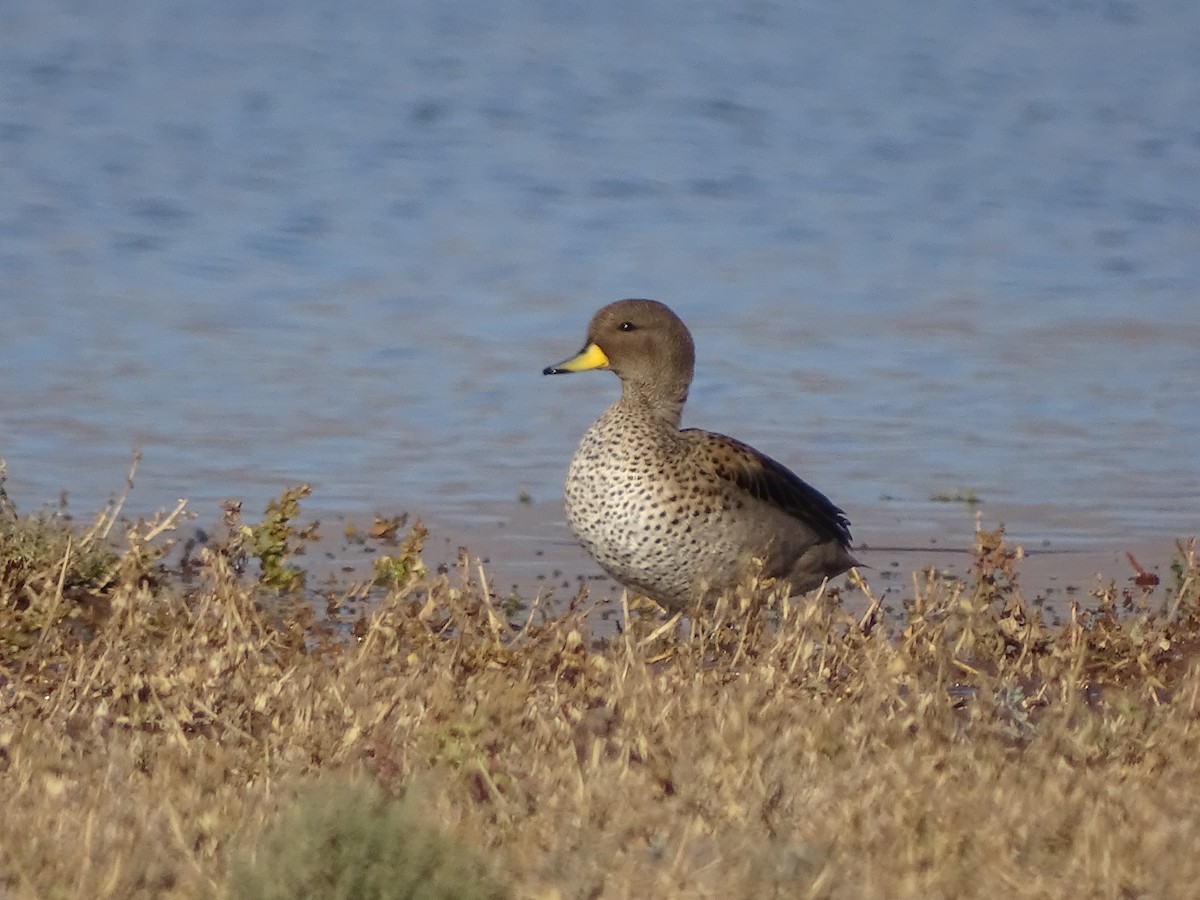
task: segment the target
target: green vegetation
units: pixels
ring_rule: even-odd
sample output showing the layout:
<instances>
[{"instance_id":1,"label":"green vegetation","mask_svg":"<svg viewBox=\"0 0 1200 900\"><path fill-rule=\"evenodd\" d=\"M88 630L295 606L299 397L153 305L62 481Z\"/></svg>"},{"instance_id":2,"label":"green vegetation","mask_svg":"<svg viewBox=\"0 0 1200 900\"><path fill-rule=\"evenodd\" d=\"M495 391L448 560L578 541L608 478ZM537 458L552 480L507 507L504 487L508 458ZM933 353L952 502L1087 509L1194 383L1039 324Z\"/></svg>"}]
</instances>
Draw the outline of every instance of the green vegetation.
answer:
<instances>
[{"instance_id":1,"label":"green vegetation","mask_svg":"<svg viewBox=\"0 0 1200 900\"><path fill-rule=\"evenodd\" d=\"M945 503L959 503L971 506L979 505L982 502L973 488L964 488L951 492L940 492L935 494L930 497L930 502Z\"/></svg>"},{"instance_id":2,"label":"green vegetation","mask_svg":"<svg viewBox=\"0 0 1200 900\"><path fill-rule=\"evenodd\" d=\"M478 858L433 828L417 800L388 798L374 781L325 778L303 792L291 809L269 828L260 847L245 853L234 865L232 897L242 900L294 900L298 898L326 898L330 900L504 900L509 896Z\"/></svg>"},{"instance_id":3,"label":"green vegetation","mask_svg":"<svg viewBox=\"0 0 1200 900\"><path fill-rule=\"evenodd\" d=\"M400 543L396 554L379 556L373 563L375 584L397 590L405 588L415 579L423 577L428 573L419 555L429 532L419 519L412 527L409 533Z\"/></svg>"},{"instance_id":4,"label":"green vegetation","mask_svg":"<svg viewBox=\"0 0 1200 900\"><path fill-rule=\"evenodd\" d=\"M268 503L265 519L253 526L241 524L239 503L226 505L226 523L234 528L226 552L232 557L251 556L259 561L261 583L286 593L295 591L303 587L306 575L303 570L287 565L287 560L296 553L298 539L303 539L303 534L297 534L292 524L299 514L301 501L312 493L309 485L303 484L284 491L280 498Z\"/></svg>"},{"instance_id":5,"label":"green vegetation","mask_svg":"<svg viewBox=\"0 0 1200 900\"><path fill-rule=\"evenodd\" d=\"M965 582L917 572L905 609L885 616L866 583L851 598L866 612L852 616L835 593L792 603L761 584L690 621L631 612L615 640L592 641L585 609L525 610L514 622L468 566L443 574L421 565L421 523L401 537L365 612L343 622L336 597L319 618L308 603L281 604L277 576L299 543L297 493L288 492L257 527L231 517L229 535L197 550L186 584L161 567L183 507L152 521L115 529L117 504L84 530L58 515L21 516L6 508L0 531L0 887L4 898L169 898L368 897L661 898L1190 897L1200 875L1200 567L1194 542L1183 543L1167 584L1098 584L1090 603L1051 628L1021 592L1018 552L998 533L980 533L974 570ZM240 572L246 554L260 559L258 574Z\"/></svg>"}]
</instances>

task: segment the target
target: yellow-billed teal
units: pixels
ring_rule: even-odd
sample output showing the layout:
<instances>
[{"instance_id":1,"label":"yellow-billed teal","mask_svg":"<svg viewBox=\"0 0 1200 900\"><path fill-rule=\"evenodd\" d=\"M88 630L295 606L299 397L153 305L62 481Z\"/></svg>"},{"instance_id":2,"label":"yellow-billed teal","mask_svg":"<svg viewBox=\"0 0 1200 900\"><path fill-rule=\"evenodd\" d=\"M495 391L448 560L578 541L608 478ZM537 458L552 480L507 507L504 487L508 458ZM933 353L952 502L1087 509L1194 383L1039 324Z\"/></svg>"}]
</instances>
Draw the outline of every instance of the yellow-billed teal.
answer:
<instances>
[{"instance_id":1,"label":"yellow-billed teal","mask_svg":"<svg viewBox=\"0 0 1200 900\"><path fill-rule=\"evenodd\" d=\"M584 547L615 580L675 611L734 586L761 564L761 575L789 582L793 594L808 591L857 564L849 549L851 538L845 514L821 493L779 463L734 438L696 429L680 430L680 420L694 372L694 344L687 327L665 304L647 299L627 299L603 307L593 316L582 352L543 371L546 375L608 368L621 379L621 397L585 433L571 463L565 486L567 523Z\"/></svg>"}]
</instances>

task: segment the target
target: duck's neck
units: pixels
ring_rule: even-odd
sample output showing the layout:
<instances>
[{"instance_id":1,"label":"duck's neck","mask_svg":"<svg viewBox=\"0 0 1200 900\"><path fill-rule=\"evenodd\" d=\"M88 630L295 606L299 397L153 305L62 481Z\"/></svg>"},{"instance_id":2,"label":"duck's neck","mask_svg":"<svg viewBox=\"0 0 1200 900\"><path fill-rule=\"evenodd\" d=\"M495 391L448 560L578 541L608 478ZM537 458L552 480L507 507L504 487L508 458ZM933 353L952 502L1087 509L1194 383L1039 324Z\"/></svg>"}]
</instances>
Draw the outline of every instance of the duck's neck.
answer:
<instances>
[{"instance_id":1,"label":"duck's neck","mask_svg":"<svg viewBox=\"0 0 1200 900\"><path fill-rule=\"evenodd\" d=\"M670 387L658 385L652 388L623 381L621 398L618 405L647 415L663 424L665 428L676 431L680 428L682 409L688 397L688 385Z\"/></svg>"}]
</instances>

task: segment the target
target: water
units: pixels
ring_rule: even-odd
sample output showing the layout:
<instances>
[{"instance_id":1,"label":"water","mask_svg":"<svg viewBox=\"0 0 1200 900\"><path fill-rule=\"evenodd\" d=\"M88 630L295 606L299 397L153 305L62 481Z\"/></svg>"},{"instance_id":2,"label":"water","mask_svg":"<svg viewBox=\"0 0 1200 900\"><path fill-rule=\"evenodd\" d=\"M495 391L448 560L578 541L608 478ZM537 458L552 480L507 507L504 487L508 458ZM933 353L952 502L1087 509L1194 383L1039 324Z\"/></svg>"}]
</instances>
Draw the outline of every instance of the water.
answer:
<instances>
[{"instance_id":1,"label":"water","mask_svg":"<svg viewBox=\"0 0 1200 900\"><path fill-rule=\"evenodd\" d=\"M459 511L529 495L553 502L578 435L616 394L607 374L542 379L540 368L578 350L590 312L618 296L650 296L669 302L694 329L699 370L685 422L738 435L796 468L845 507L856 525L920 508L933 494L970 488L988 503L1053 508L1059 521L1101 522L1111 534L1194 533L1200 514L1200 8L1189 0L1155 3L564 3L454 4L129 0L106 3L4 2L0 47L0 455L8 464L8 493L26 510L68 491L76 511L91 510L122 485L132 444L145 453L130 510L149 511L186 496L209 519L221 497L240 496L254 510L290 482L312 481L317 508Z\"/></svg>"}]
</instances>

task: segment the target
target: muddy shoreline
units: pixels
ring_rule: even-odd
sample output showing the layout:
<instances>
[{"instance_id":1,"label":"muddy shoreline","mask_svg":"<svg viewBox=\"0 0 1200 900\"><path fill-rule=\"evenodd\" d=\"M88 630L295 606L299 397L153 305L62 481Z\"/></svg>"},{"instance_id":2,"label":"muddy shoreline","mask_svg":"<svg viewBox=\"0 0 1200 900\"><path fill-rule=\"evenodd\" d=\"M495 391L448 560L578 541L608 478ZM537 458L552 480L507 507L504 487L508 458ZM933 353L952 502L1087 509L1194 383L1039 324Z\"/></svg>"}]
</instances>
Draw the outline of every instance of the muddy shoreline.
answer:
<instances>
[{"instance_id":1,"label":"muddy shoreline","mask_svg":"<svg viewBox=\"0 0 1200 900\"><path fill-rule=\"evenodd\" d=\"M1107 523L1060 519L1052 508L929 503L883 506L873 515L856 517L854 527L856 555L866 565L860 571L875 595L894 608L914 594L914 575L932 567L945 576L965 579L971 575L975 527L991 530L1004 523L1009 546L1020 546L1025 554L1017 569L1026 600L1038 603L1053 622L1069 614L1072 598L1086 609L1094 605L1092 591L1115 584L1133 589L1137 572L1126 554L1132 554L1142 568L1170 584L1170 565L1183 534L1116 534ZM620 610L621 587L601 571L570 535L558 502L485 503L434 511L380 510L380 516L407 515L408 526L419 518L430 531L422 556L428 567L458 567L461 547L469 554L473 579L482 571L493 594L502 598L515 594L527 602L537 597L550 610L563 607L586 585L589 600L606 621ZM372 559L389 550L387 542L362 538L371 531L373 516L306 510L304 520L321 523L296 562L309 572L309 585L352 582L371 578ZM867 603L860 591L843 589L843 600L851 609Z\"/></svg>"}]
</instances>

